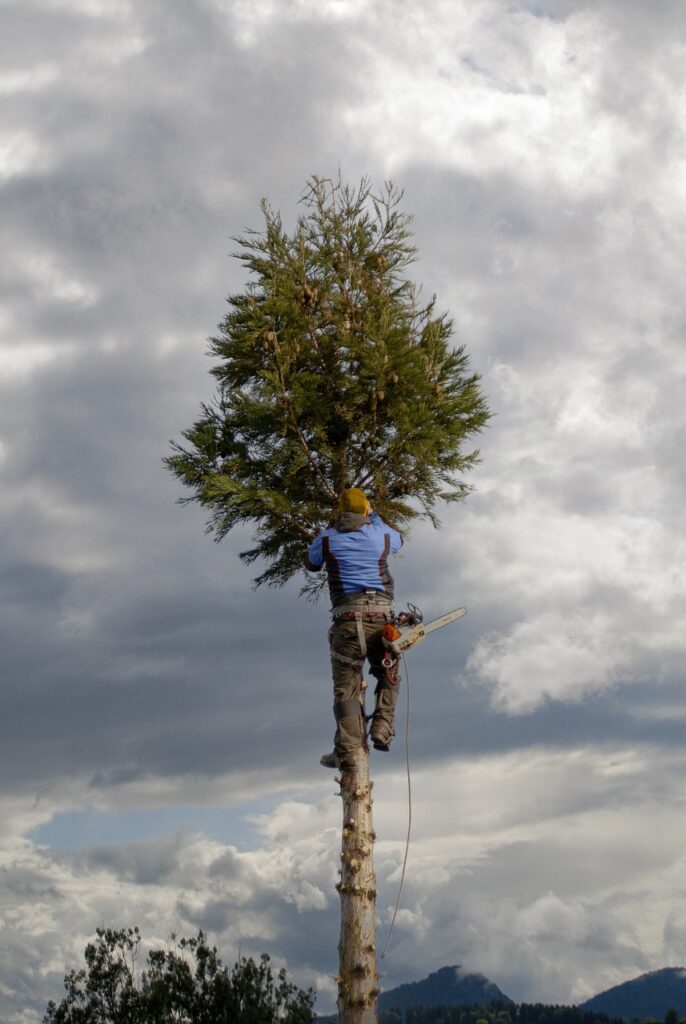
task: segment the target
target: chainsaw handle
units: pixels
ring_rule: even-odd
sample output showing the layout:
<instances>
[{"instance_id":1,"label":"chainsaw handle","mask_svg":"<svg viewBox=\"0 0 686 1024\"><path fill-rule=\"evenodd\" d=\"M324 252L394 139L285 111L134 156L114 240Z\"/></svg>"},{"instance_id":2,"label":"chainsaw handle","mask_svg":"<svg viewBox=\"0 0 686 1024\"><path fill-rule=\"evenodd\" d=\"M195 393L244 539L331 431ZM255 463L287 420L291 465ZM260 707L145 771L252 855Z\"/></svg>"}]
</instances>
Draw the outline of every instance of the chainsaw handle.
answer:
<instances>
[{"instance_id":1,"label":"chainsaw handle","mask_svg":"<svg viewBox=\"0 0 686 1024\"><path fill-rule=\"evenodd\" d=\"M415 624L420 624L423 620L423 614L417 606L410 602L408 602L407 605L410 615L414 620Z\"/></svg>"}]
</instances>

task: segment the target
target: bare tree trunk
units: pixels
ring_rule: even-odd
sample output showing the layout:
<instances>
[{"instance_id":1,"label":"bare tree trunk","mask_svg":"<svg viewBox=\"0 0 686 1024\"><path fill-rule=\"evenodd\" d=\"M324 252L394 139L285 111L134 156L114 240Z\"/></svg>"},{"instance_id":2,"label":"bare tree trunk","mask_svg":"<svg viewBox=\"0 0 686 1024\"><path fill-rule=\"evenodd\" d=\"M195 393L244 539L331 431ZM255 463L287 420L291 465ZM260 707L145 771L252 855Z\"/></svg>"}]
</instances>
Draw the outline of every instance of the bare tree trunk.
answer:
<instances>
[{"instance_id":1,"label":"bare tree trunk","mask_svg":"<svg viewBox=\"0 0 686 1024\"><path fill-rule=\"evenodd\" d=\"M371 791L373 783L369 781L368 762L368 749L362 748L359 753L357 771L343 771L340 781L343 811L341 880L338 887L341 899L341 926L339 948L338 1007L340 1024L376 1024L376 1004L378 992L375 947L375 924L376 882L373 864L373 847L375 836L373 829Z\"/></svg>"}]
</instances>

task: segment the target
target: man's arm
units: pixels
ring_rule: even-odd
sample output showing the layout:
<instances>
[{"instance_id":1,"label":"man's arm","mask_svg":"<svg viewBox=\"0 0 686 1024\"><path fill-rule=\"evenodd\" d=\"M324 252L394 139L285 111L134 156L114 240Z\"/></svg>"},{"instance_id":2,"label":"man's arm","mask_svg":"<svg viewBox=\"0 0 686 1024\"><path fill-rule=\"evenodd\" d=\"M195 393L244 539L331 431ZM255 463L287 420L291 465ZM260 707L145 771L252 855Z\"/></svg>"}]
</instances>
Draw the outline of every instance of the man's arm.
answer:
<instances>
[{"instance_id":1,"label":"man's arm","mask_svg":"<svg viewBox=\"0 0 686 1024\"><path fill-rule=\"evenodd\" d=\"M321 570L324 563L324 559L322 549L322 535L320 534L312 543L308 548L305 560L305 567L310 571L316 572Z\"/></svg>"}]
</instances>

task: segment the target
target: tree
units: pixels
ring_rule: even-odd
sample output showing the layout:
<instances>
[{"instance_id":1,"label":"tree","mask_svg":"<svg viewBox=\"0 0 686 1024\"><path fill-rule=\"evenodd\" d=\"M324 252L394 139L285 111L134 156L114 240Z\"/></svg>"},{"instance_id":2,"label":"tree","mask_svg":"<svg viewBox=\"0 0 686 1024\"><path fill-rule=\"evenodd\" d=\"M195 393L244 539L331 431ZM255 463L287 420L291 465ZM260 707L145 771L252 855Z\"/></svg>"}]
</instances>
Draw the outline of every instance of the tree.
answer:
<instances>
[{"instance_id":1,"label":"tree","mask_svg":"<svg viewBox=\"0 0 686 1024\"><path fill-rule=\"evenodd\" d=\"M396 1008L388 1008L388 1009L380 1011L378 1015L378 1024L403 1024L403 1016L400 1010Z\"/></svg>"},{"instance_id":2,"label":"tree","mask_svg":"<svg viewBox=\"0 0 686 1024\"><path fill-rule=\"evenodd\" d=\"M284 229L280 216L263 200L264 230L237 239L237 257L251 276L244 290L228 297L230 310L210 343L218 391L194 425L182 433L187 445L174 443L165 464L193 492L181 501L195 501L209 511L208 530L220 541L239 523L253 526L255 544L240 555L249 564L262 558L267 566L254 582L281 585L303 569L303 545L327 525L335 514L338 495L347 485L365 488L381 515L401 528L420 515L438 525L436 502L461 500L471 489L460 476L474 465L479 452L462 450L465 440L482 429L490 416L475 373L470 373L464 347L451 348L452 320L436 309L435 297L422 305L416 287L403 274L417 256L408 231L412 218L398 209L403 195L389 182L377 197L366 179L356 188L313 177L303 198L304 208L292 235Z\"/></svg>"},{"instance_id":3,"label":"tree","mask_svg":"<svg viewBox=\"0 0 686 1024\"><path fill-rule=\"evenodd\" d=\"M141 993L136 984L137 959L140 937L138 929L98 929L96 942L86 945L84 956L86 966L77 971L73 970L63 979L67 994L59 1005L49 1001L43 1024L106 1024L130 1024L143 1020Z\"/></svg>"},{"instance_id":4,"label":"tree","mask_svg":"<svg viewBox=\"0 0 686 1024\"><path fill-rule=\"evenodd\" d=\"M400 210L402 194L389 182L377 196L365 178L357 188L313 176L303 197L304 210L290 235L278 214L263 200L264 230L238 238L236 255L250 275L245 290L228 296L229 311L210 343L218 392L192 427L183 432L186 445L174 443L165 464L192 492L181 501L196 501L209 512L207 528L220 541L235 527L246 523L254 529L254 544L240 554L248 565L260 559L266 564L254 584L282 585L303 570L306 544L336 517L340 492L347 487L362 487L381 516L401 529L420 516L438 525L436 504L464 499L470 488L461 476L477 462L478 450L464 451L465 441L484 427L490 417L477 374L470 372L464 347L451 347L452 320L436 309L435 297L424 303L405 272L417 255L410 236L411 217ZM369 1024L376 1019L375 900L371 785L365 748L355 770L341 773L344 824L341 857L341 936L339 946L339 1013L342 1024ZM325 581L306 578L303 590L316 597Z\"/></svg>"},{"instance_id":5,"label":"tree","mask_svg":"<svg viewBox=\"0 0 686 1024\"><path fill-rule=\"evenodd\" d=\"M181 938L174 949L152 950L148 955L145 969L139 972L137 964L141 939L138 928L120 930L98 929L95 942L87 944L85 951L86 966L65 976L66 997L58 1004L50 1001L42 1024L201 1024L313 1024L313 990L302 991L288 981L282 968L274 979L269 958L265 953L258 961L242 957L230 971L223 965L216 948L209 946L203 932L191 939Z\"/></svg>"}]
</instances>

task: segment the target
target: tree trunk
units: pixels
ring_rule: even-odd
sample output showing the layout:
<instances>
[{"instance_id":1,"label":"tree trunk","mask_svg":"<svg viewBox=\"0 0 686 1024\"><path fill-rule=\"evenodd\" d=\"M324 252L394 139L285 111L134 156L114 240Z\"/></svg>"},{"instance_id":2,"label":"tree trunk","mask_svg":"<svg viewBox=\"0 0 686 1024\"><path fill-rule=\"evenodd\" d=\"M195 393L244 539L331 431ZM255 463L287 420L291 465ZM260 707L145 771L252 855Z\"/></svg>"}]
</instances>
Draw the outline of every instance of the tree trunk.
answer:
<instances>
[{"instance_id":1,"label":"tree trunk","mask_svg":"<svg viewBox=\"0 0 686 1024\"><path fill-rule=\"evenodd\" d=\"M373 864L373 847L375 836L373 829L371 791L373 783L369 781L368 762L368 750L364 747L359 753L357 771L343 771L340 781L343 810L341 881L337 887L341 898L341 926L339 948L338 1007L340 1024L375 1024L378 991L375 949L375 924L376 882Z\"/></svg>"}]
</instances>

